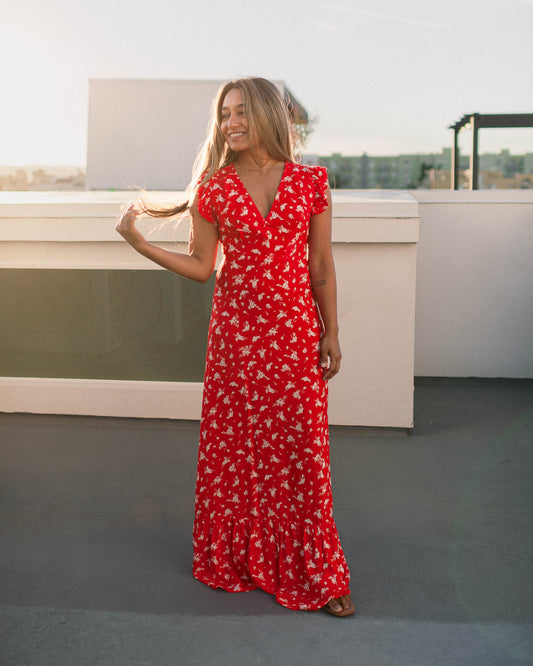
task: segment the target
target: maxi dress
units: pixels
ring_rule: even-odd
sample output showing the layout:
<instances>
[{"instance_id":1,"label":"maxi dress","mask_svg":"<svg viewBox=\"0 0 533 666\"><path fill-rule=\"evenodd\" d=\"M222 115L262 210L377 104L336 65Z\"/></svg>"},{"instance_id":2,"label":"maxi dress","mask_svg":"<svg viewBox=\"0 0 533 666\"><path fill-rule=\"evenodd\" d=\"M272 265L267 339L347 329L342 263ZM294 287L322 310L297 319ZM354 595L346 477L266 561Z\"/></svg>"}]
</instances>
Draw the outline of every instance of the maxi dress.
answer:
<instances>
[{"instance_id":1,"label":"maxi dress","mask_svg":"<svg viewBox=\"0 0 533 666\"><path fill-rule=\"evenodd\" d=\"M208 337L195 498L193 575L208 586L238 592L260 588L274 595L278 603L291 609L317 610L332 599L349 593L349 573L333 517L327 413L327 382L319 365L319 344L323 328L311 288L307 255L310 216L326 210L327 169L286 162L273 205L265 219L260 213L232 164L219 170L198 192L198 211L207 220L217 225L224 258L216 280Z\"/></svg>"}]
</instances>

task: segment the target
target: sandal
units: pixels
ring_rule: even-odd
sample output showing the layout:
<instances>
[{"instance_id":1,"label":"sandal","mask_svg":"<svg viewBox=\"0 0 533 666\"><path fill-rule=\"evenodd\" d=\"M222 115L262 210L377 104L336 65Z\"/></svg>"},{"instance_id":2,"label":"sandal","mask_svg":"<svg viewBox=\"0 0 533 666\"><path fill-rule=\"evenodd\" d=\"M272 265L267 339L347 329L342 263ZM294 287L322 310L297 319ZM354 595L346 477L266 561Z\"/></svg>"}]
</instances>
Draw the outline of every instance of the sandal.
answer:
<instances>
[{"instance_id":1,"label":"sandal","mask_svg":"<svg viewBox=\"0 0 533 666\"><path fill-rule=\"evenodd\" d=\"M331 599L323 608L323 610L332 615L339 617L343 617L355 614L355 607L351 600L351 596L346 594L345 596ZM329 604L334 601L335 601L341 606L341 610L335 611ZM349 605L345 608L342 603L341 599L347 600Z\"/></svg>"}]
</instances>

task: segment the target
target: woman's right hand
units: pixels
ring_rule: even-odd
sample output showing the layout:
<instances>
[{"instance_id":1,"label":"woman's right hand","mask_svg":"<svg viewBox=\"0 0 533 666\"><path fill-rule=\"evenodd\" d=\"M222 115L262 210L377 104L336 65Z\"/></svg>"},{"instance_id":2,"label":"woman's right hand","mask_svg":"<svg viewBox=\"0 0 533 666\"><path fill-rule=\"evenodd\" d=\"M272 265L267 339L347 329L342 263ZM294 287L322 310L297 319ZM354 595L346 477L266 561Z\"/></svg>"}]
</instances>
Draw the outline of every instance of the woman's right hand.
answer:
<instances>
[{"instance_id":1,"label":"woman's right hand","mask_svg":"<svg viewBox=\"0 0 533 666\"><path fill-rule=\"evenodd\" d=\"M183 277L205 283L210 278L215 267L218 243L218 227L200 216L195 203L190 209L192 222L188 253L171 251L147 241L135 226L136 219L145 212L142 202L137 200L124 207L115 228L135 250L158 265Z\"/></svg>"},{"instance_id":2,"label":"woman's right hand","mask_svg":"<svg viewBox=\"0 0 533 666\"><path fill-rule=\"evenodd\" d=\"M135 201L122 207L121 210L121 215L115 227L116 231L123 236L126 241L135 248L136 246L145 241L145 238L135 226L136 219L144 212L137 206Z\"/></svg>"}]
</instances>

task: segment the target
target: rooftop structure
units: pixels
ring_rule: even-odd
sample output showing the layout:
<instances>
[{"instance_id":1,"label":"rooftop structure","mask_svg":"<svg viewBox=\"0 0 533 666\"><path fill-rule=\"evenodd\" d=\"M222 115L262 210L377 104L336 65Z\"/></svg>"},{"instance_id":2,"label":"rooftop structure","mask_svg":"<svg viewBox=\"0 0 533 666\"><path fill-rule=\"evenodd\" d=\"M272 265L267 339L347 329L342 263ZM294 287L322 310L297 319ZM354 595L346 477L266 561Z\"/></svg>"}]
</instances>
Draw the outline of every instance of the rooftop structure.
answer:
<instances>
[{"instance_id":1,"label":"rooftop structure","mask_svg":"<svg viewBox=\"0 0 533 666\"><path fill-rule=\"evenodd\" d=\"M532 291L533 201L531 190L437 191L368 191L338 190L333 193L333 249L337 270L343 370L331 385L330 419L337 425L413 427L413 376L533 378L533 311L529 305ZM199 419L207 322L210 306L209 287L176 277L133 251L113 229L121 205L132 196L127 192L18 193L4 192L0 194L0 292L4 322L0 334L0 410L12 411ZM170 249L186 249L189 223L163 225L145 218L139 226L149 239ZM184 193L154 193L155 200L180 200Z\"/></svg>"},{"instance_id":2,"label":"rooftop structure","mask_svg":"<svg viewBox=\"0 0 533 666\"><path fill-rule=\"evenodd\" d=\"M459 156L458 135L460 131L466 127L470 127L472 131L472 146L470 160L470 189L475 190L479 188L478 176L479 172L478 139L478 133L481 128L514 128L533 127L533 114L487 114L473 113L464 115L460 120L448 127L454 131L454 136L452 156L452 177L451 181L453 189L458 189L459 181Z\"/></svg>"},{"instance_id":3,"label":"rooftop structure","mask_svg":"<svg viewBox=\"0 0 533 666\"><path fill-rule=\"evenodd\" d=\"M138 187L154 190L181 190L189 183L195 157L205 138L213 100L224 80L179 80L91 79L89 83L89 113L86 188L90 190L121 190ZM295 123L306 123L308 119L306 110L282 81L273 81L288 102Z\"/></svg>"}]
</instances>

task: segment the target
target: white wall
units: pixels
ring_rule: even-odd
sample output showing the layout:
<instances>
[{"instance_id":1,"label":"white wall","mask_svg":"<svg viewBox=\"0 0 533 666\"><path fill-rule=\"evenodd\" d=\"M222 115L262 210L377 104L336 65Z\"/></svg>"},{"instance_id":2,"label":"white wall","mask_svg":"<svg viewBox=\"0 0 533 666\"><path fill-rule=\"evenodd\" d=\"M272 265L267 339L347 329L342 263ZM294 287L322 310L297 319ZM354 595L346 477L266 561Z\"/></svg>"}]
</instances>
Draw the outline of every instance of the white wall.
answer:
<instances>
[{"instance_id":1,"label":"white wall","mask_svg":"<svg viewBox=\"0 0 533 666\"><path fill-rule=\"evenodd\" d=\"M343 370L330 384L330 420L332 424L398 427L410 427L413 421L414 301L418 222L417 203L406 193L382 192L334 192L333 246L339 282L339 305ZM133 251L113 229L120 204L128 199L129 194L93 192L66 195L35 193L0 193L0 268L143 268L147 270L161 270L158 266ZM198 383L152 382L0 377L0 411L14 411L178 418L199 418L202 386ZM145 220L140 226L151 239L168 248L184 250L188 233L186 222L175 230L172 225L157 229L153 221ZM180 201L183 194L173 193L173 197Z\"/></svg>"},{"instance_id":2,"label":"white wall","mask_svg":"<svg viewBox=\"0 0 533 666\"><path fill-rule=\"evenodd\" d=\"M334 192L334 252L337 265L343 370L331 383L330 422L341 424L409 427L412 421L413 376L533 377L533 193L517 190L465 192ZM114 231L114 219L129 193L1 193L0 198L0 268L128 268L158 270L153 264L130 249ZM0 378L0 411L24 411L154 416L174 418L198 418L202 384L182 383ZM151 239L169 248L186 247L187 223L176 229L151 230ZM181 200L181 193L154 194L154 199ZM149 232L151 224L145 221L144 231Z\"/></svg>"},{"instance_id":3,"label":"white wall","mask_svg":"<svg viewBox=\"0 0 533 666\"><path fill-rule=\"evenodd\" d=\"M170 80L90 79L89 84L89 108L86 186L88 190L109 189L121 190L138 187L154 190L176 190L185 188L190 181L193 164L199 148L205 140L211 111L212 102L223 80ZM273 81L282 94L292 96L283 81Z\"/></svg>"},{"instance_id":4,"label":"white wall","mask_svg":"<svg viewBox=\"0 0 533 666\"><path fill-rule=\"evenodd\" d=\"M420 376L533 378L533 192L520 190L446 191L413 191L409 193L419 201L420 225L420 242L418 248L415 345L415 375Z\"/></svg>"},{"instance_id":5,"label":"white wall","mask_svg":"<svg viewBox=\"0 0 533 666\"><path fill-rule=\"evenodd\" d=\"M87 170L86 175L87 189L115 189L122 190L132 187L169 190L183 189L189 182L194 159L205 137L210 114L211 103L220 85L221 81L125 80L92 79L89 83L89 108Z\"/></svg>"}]
</instances>

